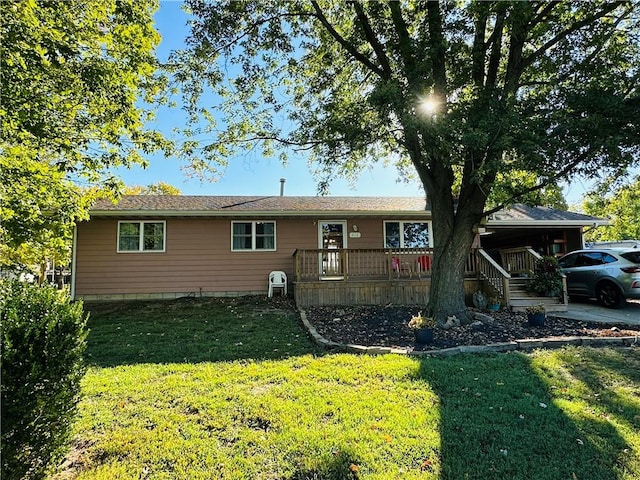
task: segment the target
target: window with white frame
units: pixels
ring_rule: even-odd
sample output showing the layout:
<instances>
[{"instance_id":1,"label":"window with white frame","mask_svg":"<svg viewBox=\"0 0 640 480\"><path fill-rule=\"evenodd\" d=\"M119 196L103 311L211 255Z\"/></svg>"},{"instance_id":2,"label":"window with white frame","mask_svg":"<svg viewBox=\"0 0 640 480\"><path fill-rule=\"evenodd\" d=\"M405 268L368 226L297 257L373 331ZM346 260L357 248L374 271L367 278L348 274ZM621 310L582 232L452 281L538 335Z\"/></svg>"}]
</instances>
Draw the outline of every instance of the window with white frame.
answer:
<instances>
[{"instance_id":1,"label":"window with white frame","mask_svg":"<svg viewBox=\"0 0 640 480\"><path fill-rule=\"evenodd\" d=\"M430 222L402 221L384 221L385 248L413 248L430 247Z\"/></svg>"},{"instance_id":2,"label":"window with white frame","mask_svg":"<svg viewBox=\"0 0 640 480\"><path fill-rule=\"evenodd\" d=\"M165 252L165 241L166 221L118 221L118 252Z\"/></svg>"},{"instance_id":3,"label":"window with white frame","mask_svg":"<svg viewBox=\"0 0 640 480\"><path fill-rule=\"evenodd\" d=\"M276 249L276 231L275 222L271 221L256 221L238 222L234 221L232 224L232 251L272 251Z\"/></svg>"}]
</instances>

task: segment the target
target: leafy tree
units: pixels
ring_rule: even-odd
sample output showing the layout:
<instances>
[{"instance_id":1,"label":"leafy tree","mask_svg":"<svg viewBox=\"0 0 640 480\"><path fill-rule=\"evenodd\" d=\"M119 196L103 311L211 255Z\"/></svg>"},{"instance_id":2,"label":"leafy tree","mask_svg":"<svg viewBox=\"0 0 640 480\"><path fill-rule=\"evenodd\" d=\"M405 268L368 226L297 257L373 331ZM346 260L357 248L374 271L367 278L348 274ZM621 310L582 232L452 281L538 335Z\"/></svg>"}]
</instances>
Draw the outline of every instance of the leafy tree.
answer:
<instances>
[{"instance_id":1,"label":"leafy tree","mask_svg":"<svg viewBox=\"0 0 640 480\"><path fill-rule=\"evenodd\" d=\"M502 205L486 206L498 175L512 181L512 173L530 172L538 182L512 189L500 202L509 202L576 174L592 178L638 161L640 105L638 57L640 47L637 2L470 2L438 1L372 2L294 1L290 2L230 1L212 3L199 0L186 1L194 17L188 50L174 54L172 68L186 95L186 105L194 124L202 118L209 120L209 129L187 128L187 134L215 133L214 141L197 150L195 140L185 145L197 169L214 168L239 150L261 146L264 154L306 154L319 168L321 193L327 191L330 179L337 175L354 176L373 161L392 158L403 172L414 170L424 186L433 215L434 259L431 292L426 314L442 321L447 314L469 319L464 302L463 271L474 237L473 229L485 215ZM215 95L203 96L207 84Z\"/></svg>"},{"instance_id":2,"label":"leafy tree","mask_svg":"<svg viewBox=\"0 0 640 480\"><path fill-rule=\"evenodd\" d=\"M165 80L156 74L157 63L153 52L160 38L153 26L153 14L157 7L157 0L76 0L70 1L0 0L2 19L0 23L0 83L0 118L3 128L0 143L0 163L1 169L0 246L3 265L39 263L44 256L63 255L71 235L73 222L84 217L95 189L85 188L81 191L76 184L116 189L118 182L104 173L110 166L145 164L142 154L170 146L158 132L146 130L144 124L151 114L150 108L140 106L140 101L152 102L156 96L164 92Z\"/></svg>"},{"instance_id":3,"label":"leafy tree","mask_svg":"<svg viewBox=\"0 0 640 480\"><path fill-rule=\"evenodd\" d=\"M610 217L611 225L592 230L586 235L587 241L630 240L640 239L640 174L631 183L623 185L615 189L611 194L607 195L602 189L606 190L606 186L588 195L583 204L584 212L590 215L601 217Z\"/></svg>"},{"instance_id":4,"label":"leafy tree","mask_svg":"<svg viewBox=\"0 0 640 480\"><path fill-rule=\"evenodd\" d=\"M167 183L163 182L156 182L158 183L151 184L144 187L137 185L128 186L124 188L122 193L126 195L181 195L181 191L177 188Z\"/></svg>"},{"instance_id":5,"label":"leafy tree","mask_svg":"<svg viewBox=\"0 0 640 480\"><path fill-rule=\"evenodd\" d=\"M490 196L487 201L487 207L491 207L507 205L517 198L518 202L533 206L540 205L566 211L568 207L561 188L556 183L551 183L537 188L539 184L539 178L532 172L523 172L513 171L506 174L498 173ZM519 193L524 189L530 190L524 194Z\"/></svg>"}]
</instances>

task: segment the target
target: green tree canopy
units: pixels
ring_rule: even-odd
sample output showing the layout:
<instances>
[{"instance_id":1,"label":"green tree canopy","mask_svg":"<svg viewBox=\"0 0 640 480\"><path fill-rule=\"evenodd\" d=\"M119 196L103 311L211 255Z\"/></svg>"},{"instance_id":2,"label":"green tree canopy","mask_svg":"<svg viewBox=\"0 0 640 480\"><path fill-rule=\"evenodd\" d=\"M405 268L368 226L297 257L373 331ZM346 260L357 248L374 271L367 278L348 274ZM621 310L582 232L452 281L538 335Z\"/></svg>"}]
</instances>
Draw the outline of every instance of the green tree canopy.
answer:
<instances>
[{"instance_id":1,"label":"green tree canopy","mask_svg":"<svg viewBox=\"0 0 640 480\"><path fill-rule=\"evenodd\" d=\"M601 189L589 194L583 203L584 210L587 214L600 217L607 217L611 219L611 225L594 229L586 235L588 241L640 240L640 174L631 182L615 188L613 192L608 194Z\"/></svg>"},{"instance_id":2,"label":"green tree canopy","mask_svg":"<svg viewBox=\"0 0 640 480\"><path fill-rule=\"evenodd\" d=\"M122 191L123 195L181 195L181 191L177 188L165 182L157 182L146 186L134 185L124 187Z\"/></svg>"},{"instance_id":3,"label":"green tree canopy","mask_svg":"<svg viewBox=\"0 0 640 480\"><path fill-rule=\"evenodd\" d=\"M474 238L473 227L500 204L485 208L499 175L514 185L512 174L530 173L537 182L512 189L504 203L574 175L594 177L638 162L640 105L638 2L484 2L424 1L382 2L374 1L210 2L187 0L194 17L188 51L173 56L175 76L183 85L193 122L205 117L216 139L199 150L195 164L201 168L225 162L228 156L259 144L267 155L275 151L304 153L320 168L320 190L327 190L330 177L355 175L370 162L392 158L402 171L415 171L424 186L433 214L434 246L433 276L427 314L441 320L452 313L468 319L464 303L463 271ZM202 95L207 84L215 95L214 103Z\"/></svg>"},{"instance_id":4,"label":"green tree canopy","mask_svg":"<svg viewBox=\"0 0 640 480\"><path fill-rule=\"evenodd\" d=\"M90 198L86 192L96 193L94 187L116 188L117 180L104 174L109 167L146 163L142 154L169 147L162 135L144 126L153 111L141 105L145 100L149 106L158 95L164 93L165 81L158 75L154 50L160 39L153 26L153 14L157 7L157 0L69 0L65 1L1 0L2 20L0 27L0 83L0 118L2 122L2 138L0 142L1 194L0 241L3 264L33 264L61 249L70 236L75 219L85 217Z\"/></svg>"}]
</instances>

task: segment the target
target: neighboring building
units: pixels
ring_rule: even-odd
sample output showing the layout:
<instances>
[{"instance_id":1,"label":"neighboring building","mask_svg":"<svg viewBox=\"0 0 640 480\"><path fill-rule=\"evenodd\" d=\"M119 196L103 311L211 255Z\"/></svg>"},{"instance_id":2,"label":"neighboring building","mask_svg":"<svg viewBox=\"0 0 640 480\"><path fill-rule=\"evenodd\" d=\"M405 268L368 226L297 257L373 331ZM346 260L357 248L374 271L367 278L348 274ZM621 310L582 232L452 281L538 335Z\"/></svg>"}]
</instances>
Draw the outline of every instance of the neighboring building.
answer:
<instances>
[{"instance_id":1,"label":"neighboring building","mask_svg":"<svg viewBox=\"0 0 640 480\"><path fill-rule=\"evenodd\" d=\"M625 248L640 249L640 240L621 240L617 241L605 241L591 242L586 244L584 248Z\"/></svg>"},{"instance_id":2,"label":"neighboring building","mask_svg":"<svg viewBox=\"0 0 640 480\"><path fill-rule=\"evenodd\" d=\"M269 271L280 270L286 273L297 299L306 303L371 303L387 299L424 301L430 284L429 273L433 242L431 215L423 198L411 197L300 197L278 196L124 196L117 205L107 201L99 201L90 212L90 220L77 225L74 243L72 297L93 300L140 298L174 298L184 296L267 294ZM494 250L525 246L556 252L556 244L566 251L582 247L582 229L603 221L592 217L566 212L517 206L507 212L496 214L488 220L480 242ZM472 293L477 287L477 276L471 263L468 270L471 283L468 288ZM347 282L354 288L347 300L344 286ZM389 293L388 288L398 288L401 283L403 291Z\"/></svg>"}]
</instances>

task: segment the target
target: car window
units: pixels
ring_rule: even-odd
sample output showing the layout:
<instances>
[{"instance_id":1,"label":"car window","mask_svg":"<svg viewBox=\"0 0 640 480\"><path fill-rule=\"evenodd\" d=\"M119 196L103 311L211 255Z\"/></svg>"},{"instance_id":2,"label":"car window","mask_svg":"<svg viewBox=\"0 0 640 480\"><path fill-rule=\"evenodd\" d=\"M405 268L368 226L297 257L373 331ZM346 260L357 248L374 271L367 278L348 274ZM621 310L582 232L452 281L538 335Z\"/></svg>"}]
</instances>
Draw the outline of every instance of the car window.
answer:
<instances>
[{"instance_id":1,"label":"car window","mask_svg":"<svg viewBox=\"0 0 640 480\"><path fill-rule=\"evenodd\" d=\"M577 258L579 254L569 254L559 260L559 266L562 268L569 268L574 266Z\"/></svg>"},{"instance_id":2,"label":"car window","mask_svg":"<svg viewBox=\"0 0 640 480\"><path fill-rule=\"evenodd\" d=\"M618 261L618 259L612 255L607 253L603 253L602 256L602 260L604 264L612 263Z\"/></svg>"},{"instance_id":3,"label":"car window","mask_svg":"<svg viewBox=\"0 0 640 480\"><path fill-rule=\"evenodd\" d=\"M634 263L639 264L640 264L640 251L636 252L626 252L621 254L622 257Z\"/></svg>"},{"instance_id":4,"label":"car window","mask_svg":"<svg viewBox=\"0 0 640 480\"><path fill-rule=\"evenodd\" d=\"M577 267L589 266L600 265L603 263L602 258L602 252L584 252L579 254L574 266Z\"/></svg>"}]
</instances>

